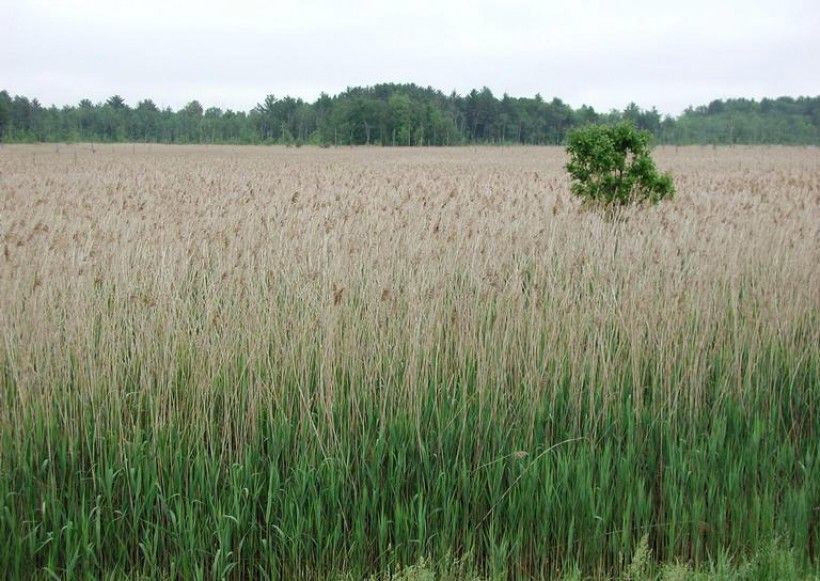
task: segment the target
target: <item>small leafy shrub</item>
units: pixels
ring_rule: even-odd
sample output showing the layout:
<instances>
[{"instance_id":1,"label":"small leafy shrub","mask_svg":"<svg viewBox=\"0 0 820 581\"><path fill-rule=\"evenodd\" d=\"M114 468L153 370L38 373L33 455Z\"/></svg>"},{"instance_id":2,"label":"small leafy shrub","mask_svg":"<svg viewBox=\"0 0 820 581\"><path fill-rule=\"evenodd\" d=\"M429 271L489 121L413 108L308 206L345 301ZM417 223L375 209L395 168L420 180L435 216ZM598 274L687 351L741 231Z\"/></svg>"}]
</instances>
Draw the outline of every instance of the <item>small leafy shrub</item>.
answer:
<instances>
[{"instance_id":1,"label":"small leafy shrub","mask_svg":"<svg viewBox=\"0 0 820 581\"><path fill-rule=\"evenodd\" d=\"M570 158L566 168L572 178L571 191L588 203L610 206L623 206L633 203L648 202L655 203L675 195L671 175L659 173L650 155L650 134L635 128L631 123L623 122L613 126L591 125L580 128L569 134L567 152Z\"/></svg>"}]
</instances>

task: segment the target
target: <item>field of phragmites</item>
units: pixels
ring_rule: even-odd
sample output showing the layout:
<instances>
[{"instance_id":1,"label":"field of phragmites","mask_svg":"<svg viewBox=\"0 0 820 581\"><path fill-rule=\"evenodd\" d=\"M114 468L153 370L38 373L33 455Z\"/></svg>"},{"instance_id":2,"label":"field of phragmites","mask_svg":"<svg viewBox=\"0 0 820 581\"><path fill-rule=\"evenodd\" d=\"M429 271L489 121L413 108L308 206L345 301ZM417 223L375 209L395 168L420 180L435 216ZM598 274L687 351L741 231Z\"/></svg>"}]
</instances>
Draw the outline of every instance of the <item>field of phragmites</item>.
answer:
<instances>
[{"instance_id":1,"label":"field of phragmites","mask_svg":"<svg viewBox=\"0 0 820 581\"><path fill-rule=\"evenodd\" d=\"M820 551L820 152L805 148L659 148L655 153L659 168L672 172L679 195L658 207L628 210L615 219L581 208L571 196L559 148L345 149L44 145L0 148L0 556L4 574L251 577L410 576L429 569L446 576L654 576L743 565L748 576L818 574Z\"/></svg>"}]
</instances>

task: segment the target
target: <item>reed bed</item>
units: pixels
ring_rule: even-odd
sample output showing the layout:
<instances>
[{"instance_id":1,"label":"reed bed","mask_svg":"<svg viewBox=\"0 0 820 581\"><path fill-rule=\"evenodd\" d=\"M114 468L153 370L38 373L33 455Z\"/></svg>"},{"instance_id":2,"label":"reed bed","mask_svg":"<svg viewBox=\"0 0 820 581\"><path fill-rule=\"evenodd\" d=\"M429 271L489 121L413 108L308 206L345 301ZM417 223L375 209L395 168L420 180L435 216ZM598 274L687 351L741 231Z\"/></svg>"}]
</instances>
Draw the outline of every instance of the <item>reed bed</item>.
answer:
<instances>
[{"instance_id":1,"label":"reed bed","mask_svg":"<svg viewBox=\"0 0 820 581\"><path fill-rule=\"evenodd\" d=\"M448 574L500 577L629 576L638 554L650 561L649 576L665 565L707 571L717 563L751 562L774 545L784 550L794 574L818 575L820 528L820 155L815 148L660 148L655 152L660 169L672 171L679 194L673 202L608 218L582 209L571 197L558 148L348 149L51 145L0 148L0 560L8 576L125 576L274 578L387 577L426 563L455 563Z\"/></svg>"}]
</instances>

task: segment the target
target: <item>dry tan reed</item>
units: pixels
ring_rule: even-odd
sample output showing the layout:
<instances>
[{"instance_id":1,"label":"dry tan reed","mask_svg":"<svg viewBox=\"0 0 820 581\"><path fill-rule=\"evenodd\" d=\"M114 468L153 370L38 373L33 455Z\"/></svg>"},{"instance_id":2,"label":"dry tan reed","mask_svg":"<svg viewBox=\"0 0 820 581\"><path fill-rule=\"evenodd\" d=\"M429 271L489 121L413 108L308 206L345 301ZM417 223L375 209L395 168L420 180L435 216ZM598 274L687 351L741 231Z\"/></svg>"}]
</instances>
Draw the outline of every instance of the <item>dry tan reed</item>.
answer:
<instances>
[{"instance_id":1,"label":"dry tan reed","mask_svg":"<svg viewBox=\"0 0 820 581\"><path fill-rule=\"evenodd\" d=\"M598 329L615 323L634 353L651 350L660 369L683 366L692 391L666 393L668 406L683 398L696 399L704 368L703 346L681 343L699 336L688 328L727 325L726 307L752 311L755 324L724 333L786 333L816 318L820 302L820 155L814 148L662 148L656 152L660 167L674 173L680 196L671 204L629 212L617 223L583 211L569 196L561 149L294 150L269 148L125 146L6 146L0 155L3 259L0 263L0 300L4 345L14 353L12 371L26 401L47 396L70 356L79 362L77 383L87 389L116 370L126 340L144 362L143 380L161 385L170 379L181 341L203 358L189 377L190 390L206 389L223 363L244 355L250 368L259 360L292 363L279 369L299 369L298 358L320 351L322 397L331 398L337 366L369 385L385 360L401 357L410 366L404 398L409 398L445 333L456 333L452 347L479 357L479 385L489 388L515 379L538 391L546 381L550 352L577 355L566 363L574 369L592 364L606 381L606 361L588 357ZM275 368L263 377L251 377L250 404L259 405L280 382ZM243 408L226 424L241 432ZM494 319L488 322L486 305L493 303Z\"/></svg>"}]
</instances>

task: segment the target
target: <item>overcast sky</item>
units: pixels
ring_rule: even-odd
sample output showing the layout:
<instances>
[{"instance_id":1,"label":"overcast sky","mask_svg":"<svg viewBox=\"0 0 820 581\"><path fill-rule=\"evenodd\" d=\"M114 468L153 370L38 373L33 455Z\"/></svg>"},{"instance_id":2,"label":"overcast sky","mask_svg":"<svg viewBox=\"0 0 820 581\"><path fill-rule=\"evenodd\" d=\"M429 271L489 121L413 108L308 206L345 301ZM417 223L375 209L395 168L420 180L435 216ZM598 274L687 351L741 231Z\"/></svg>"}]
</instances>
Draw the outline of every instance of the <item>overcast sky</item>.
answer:
<instances>
[{"instance_id":1,"label":"overcast sky","mask_svg":"<svg viewBox=\"0 0 820 581\"><path fill-rule=\"evenodd\" d=\"M332 94L351 86L387 82L411 82L460 93L487 85L496 95L560 97L574 106L589 104L600 110L623 107L630 101L676 115L689 104L704 104L714 98L820 94L820 1L693 0L670 2L651 0L599 2L563 0L452 1L448 0L368 1L359 2L296 0L285 2L247 0L182 2L171 0L0 0L0 89L37 98L44 104L75 104L85 96L99 102L116 93L132 105L146 96L176 109L195 98L207 106L248 110L270 93L315 99L322 90Z\"/></svg>"}]
</instances>

